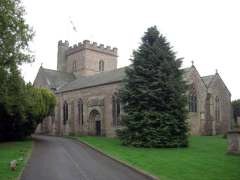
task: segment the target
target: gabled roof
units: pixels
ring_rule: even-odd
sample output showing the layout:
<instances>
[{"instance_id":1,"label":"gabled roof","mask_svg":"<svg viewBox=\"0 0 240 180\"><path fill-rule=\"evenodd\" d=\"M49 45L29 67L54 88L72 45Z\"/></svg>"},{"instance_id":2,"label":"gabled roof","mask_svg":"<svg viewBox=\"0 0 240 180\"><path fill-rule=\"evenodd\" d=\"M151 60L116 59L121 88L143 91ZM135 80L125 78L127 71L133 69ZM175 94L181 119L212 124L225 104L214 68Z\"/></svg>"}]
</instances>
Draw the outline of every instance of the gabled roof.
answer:
<instances>
[{"instance_id":1,"label":"gabled roof","mask_svg":"<svg viewBox=\"0 0 240 180\"><path fill-rule=\"evenodd\" d=\"M208 89L211 85L211 83L214 79L218 77L222 83L224 87L228 92L231 96L231 93L225 84L225 83L222 79L218 73L215 73L217 74L207 76L203 76L202 78Z\"/></svg>"},{"instance_id":2,"label":"gabled roof","mask_svg":"<svg viewBox=\"0 0 240 180\"><path fill-rule=\"evenodd\" d=\"M186 68L182 69L183 71L183 78L186 82L188 80L191 73L192 67L193 66Z\"/></svg>"},{"instance_id":3,"label":"gabled roof","mask_svg":"<svg viewBox=\"0 0 240 180\"><path fill-rule=\"evenodd\" d=\"M116 82L121 82L125 77L125 71L126 67L124 67L122 68L116 69L111 71L107 71L93 75L89 76L84 76L80 77L73 81L68 84L67 84L58 90L57 93L75 90L80 89L97 86L101 85L108 84ZM183 72L184 79L189 77L188 76L190 75L192 67L188 67L183 69L184 73Z\"/></svg>"},{"instance_id":4,"label":"gabled roof","mask_svg":"<svg viewBox=\"0 0 240 180\"><path fill-rule=\"evenodd\" d=\"M80 89L97 86L101 85L108 84L116 82L120 82L124 79L125 75L125 67L122 68L116 69L115 70L102 72L94 75L88 76L82 76L66 85L58 90L57 93L74 90Z\"/></svg>"},{"instance_id":5,"label":"gabled roof","mask_svg":"<svg viewBox=\"0 0 240 180\"><path fill-rule=\"evenodd\" d=\"M45 81L50 89L55 89L57 94L58 93L69 91L86 88L98 86L108 84L119 82L121 82L125 77L125 71L126 67L121 68L110 71L107 71L99 73L94 75L88 76L82 76L77 78L72 74L49 69L47 69L40 67L39 71L38 76L41 76ZM195 66L193 66L186 68L182 69L184 73L183 72L183 77L185 81L188 81L191 77L191 73L194 67ZM216 74L212 75L206 76L200 77L207 88L209 87L212 81L216 76Z\"/></svg>"},{"instance_id":6,"label":"gabled roof","mask_svg":"<svg viewBox=\"0 0 240 180\"><path fill-rule=\"evenodd\" d=\"M75 79L75 77L74 75L70 73L62 72L54 70L48 69L41 67L40 68L38 74L38 76L40 76L44 79L47 84L47 85L50 89L54 89L57 90L67 84Z\"/></svg>"},{"instance_id":7,"label":"gabled roof","mask_svg":"<svg viewBox=\"0 0 240 180\"><path fill-rule=\"evenodd\" d=\"M209 76L205 76L201 77L201 78L206 86L207 87L209 87L210 83L211 83L215 76L216 75L207 75Z\"/></svg>"},{"instance_id":8,"label":"gabled roof","mask_svg":"<svg viewBox=\"0 0 240 180\"><path fill-rule=\"evenodd\" d=\"M84 76L77 79L71 82L58 90L58 92L62 92L85 88L90 87L107 84L115 82L119 82L123 80L125 77L125 71L126 67L124 67L122 68L117 69L110 71L108 71L100 73L90 76ZM190 68L185 68L183 69L184 73L183 74L184 78L189 76L189 75L191 71L192 67L188 67Z\"/></svg>"}]
</instances>

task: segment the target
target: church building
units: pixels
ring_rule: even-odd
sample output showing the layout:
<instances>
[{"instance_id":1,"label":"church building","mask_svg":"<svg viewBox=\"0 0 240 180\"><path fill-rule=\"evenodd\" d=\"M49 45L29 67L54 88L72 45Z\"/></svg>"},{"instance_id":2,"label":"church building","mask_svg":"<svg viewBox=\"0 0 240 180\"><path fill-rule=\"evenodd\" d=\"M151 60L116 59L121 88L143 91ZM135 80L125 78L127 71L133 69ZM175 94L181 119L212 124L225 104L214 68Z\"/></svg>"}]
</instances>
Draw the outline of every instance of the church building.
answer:
<instances>
[{"instance_id":1,"label":"church building","mask_svg":"<svg viewBox=\"0 0 240 180\"><path fill-rule=\"evenodd\" d=\"M125 68L117 68L117 56L118 58L117 48L113 48L85 40L81 43L70 47L68 41L58 41L57 70L53 70L40 67L34 83L34 87L42 87L50 89L57 96L57 103L55 109L55 113L51 116L44 119L42 124L39 125L36 132L45 134L58 135L81 134L103 136L115 136L115 130L121 127L121 116L123 112L118 95L119 90L122 86L122 82L125 76ZM227 87L217 72L215 74L201 77L194 65L184 69L184 78L190 88L186 92L188 99L188 107L189 113L188 118L190 133L194 135L209 135L224 134L230 129L231 111L231 94Z\"/></svg>"}]
</instances>

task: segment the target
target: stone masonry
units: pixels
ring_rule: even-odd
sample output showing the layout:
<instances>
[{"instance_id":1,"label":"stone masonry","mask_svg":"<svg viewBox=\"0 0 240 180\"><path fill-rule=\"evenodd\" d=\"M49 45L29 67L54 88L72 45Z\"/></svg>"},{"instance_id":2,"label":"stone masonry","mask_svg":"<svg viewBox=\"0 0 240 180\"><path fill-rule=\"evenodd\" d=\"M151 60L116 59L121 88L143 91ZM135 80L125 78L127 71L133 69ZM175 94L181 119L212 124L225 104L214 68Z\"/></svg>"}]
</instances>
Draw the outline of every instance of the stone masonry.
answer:
<instances>
[{"instance_id":1,"label":"stone masonry","mask_svg":"<svg viewBox=\"0 0 240 180\"><path fill-rule=\"evenodd\" d=\"M58 41L57 70L52 70L40 67L39 71L34 82L34 86L47 88L53 91L56 95L57 99L57 103L54 116L46 118L38 127L37 132L40 133L60 135L71 134L85 134L94 135L115 136L115 130L120 127L121 115L123 113L120 105L114 103L118 102L115 98L125 76L125 68L121 68L117 69L117 56L118 58L117 48L114 48L86 40L70 47L68 41ZM191 134L198 135L205 135L226 134L230 128L231 112L231 94L218 73L208 76L201 77L195 66L193 66L184 69L184 79L190 87L186 93L186 95L195 97L195 108L194 112L189 112L189 116L188 120Z\"/></svg>"}]
</instances>

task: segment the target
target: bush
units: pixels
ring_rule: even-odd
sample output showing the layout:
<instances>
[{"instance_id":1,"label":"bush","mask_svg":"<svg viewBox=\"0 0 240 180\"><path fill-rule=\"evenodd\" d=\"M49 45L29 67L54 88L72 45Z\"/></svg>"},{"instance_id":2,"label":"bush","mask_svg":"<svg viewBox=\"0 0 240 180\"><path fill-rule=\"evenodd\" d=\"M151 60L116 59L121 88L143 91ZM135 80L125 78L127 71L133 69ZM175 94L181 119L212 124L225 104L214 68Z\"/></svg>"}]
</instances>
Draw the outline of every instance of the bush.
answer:
<instances>
[{"instance_id":1,"label":"bush","mask_svg":"<svg viewBox=\"0 0 240 180\"><path fill-rule=\"evenodd\" d=\"M34 88L31 84L25 85L24 80L20 77L20 73L16 69L8 76L6 86L6 90L3 94L0 103L1 110L0 111L0 141L6 141L17 140L22 139L32 134L35 130L37 126L42 120L43 118L49 116L54 109L56 101L53 93L46 89Z\"/></svg>"}]
</instances>

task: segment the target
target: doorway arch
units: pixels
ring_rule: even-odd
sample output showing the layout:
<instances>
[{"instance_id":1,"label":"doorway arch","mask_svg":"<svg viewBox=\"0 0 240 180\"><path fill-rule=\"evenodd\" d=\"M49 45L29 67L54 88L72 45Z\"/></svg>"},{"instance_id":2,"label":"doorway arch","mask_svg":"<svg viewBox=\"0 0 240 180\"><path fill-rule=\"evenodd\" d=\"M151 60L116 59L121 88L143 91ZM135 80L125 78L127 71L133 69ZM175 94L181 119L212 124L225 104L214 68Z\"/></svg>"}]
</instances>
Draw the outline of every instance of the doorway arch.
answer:
<instances>
[{"instance_id":1,"label":"doorway arch","mask_svg":"<svg viewBox=\"0 0 240 180\"><path fill-rule=\"evenodd\" d=\"M100 114L97 110L93 110L90 113L89 118L89 122L90 122L89 126L90 128L89 127L90 134L98 136L101 136L101 118Z\"/></svg>"}]
</instances>

